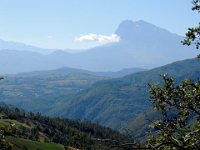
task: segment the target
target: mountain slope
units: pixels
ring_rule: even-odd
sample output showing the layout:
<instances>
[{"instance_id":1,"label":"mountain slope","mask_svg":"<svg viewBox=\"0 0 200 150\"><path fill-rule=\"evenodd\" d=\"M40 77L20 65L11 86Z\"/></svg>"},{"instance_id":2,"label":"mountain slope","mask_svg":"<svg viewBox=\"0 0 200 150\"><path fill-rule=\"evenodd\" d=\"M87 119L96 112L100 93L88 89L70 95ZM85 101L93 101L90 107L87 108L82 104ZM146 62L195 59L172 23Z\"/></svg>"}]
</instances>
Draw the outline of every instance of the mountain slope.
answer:
<instances>
[{"instance_id":1,"label":"mountain slope","mask_svg":"<svg viewBox=\"0 0 200 150\"><path fill-rule=\"evenodd\" d=\"M58 101L63 98L69 98L79 92L90 87L94 83L100 80L105 80L109 78L107 77L91 75L86 73L76 72L71 72L71 71L63 73L57 72L55 70L55 74L47 72L37 72L30 75L29 73L25 74L20 74L16 76L5 76L3 80L0 81L0 101L3 101L9 104L12 104L25 109L28 110L44 112L52 106ZM56 98L59 96L59 99Z\"/></svg>"},{"instance_id":2,"label":"mountain slope","mask_svg":"<svg viewBox=\"0 0 200 150\"><path fill-rule=\"evenodd\" d=\"M162 73L168 73L180 81L186 77L197 78L200 76L200 68L199 70L200 61L193 59L180 61L157 68L147 71L140 72L120 78L110 79L104 77L85 74L85 73L79 74L81 73L62 74L62 68L58 74L51 72L37 72L31 76L30 74L22 74L18 76L12 76L0 81L0 100L10 104L13 104L22 108L36 112L38 111L47 115L65 117L63 118L84 119L93 121L116 129L120 129L135 118L139 114L147 110L151 105L148 99L148 88L147 83L152 82L160 81L159 75Z\"/></svg>"},{"instance_id":3,"label":"mountain slope","mask_svg":"<svg viewBox=\"0 0 200 150\"><path fill-rule=\"evenodd\" d=\"M144 21L140 21L134 22L127 20L121 23L117 29L115 33L119 35L121 39L119 42L115 43L108 44L101 46L89 49L86 51L78 53L69 53L61 50L55 51L49 54L45 55L28 51L17 51L13 48L10 50L6 49L0 51L0 64L3 64L3 67L0 67L0 74L11 73L28 72L36 70L47 70L54 69L62 67L78 68L97 72L116 71L126 68L133 68L137 67L142 68L150 68L159 66L178 60L189 58L196 56L197 52L192 51L193 47L188 47L182 46L181 41L183 37L169 32ZM1 42L0 45L1 48Z\"/></svg>"},{"instance_id":4,"label":"mountain slope","mask_svg":"<svg viewBox=\"0 0 200 150\"><path fill-rule=\"evenodd\" d=\"M34 77L38 76L55 75L61 75L76 74L86 74L90 75L106 77L115 78L122 77L126 75L142 71L144 71L147 69L137 68L129 68L125 69L115 72L94 72L86 70L73 68L65 67L60 68L55 70L53 70L38 71L28 72L19 73L12 76L19 77Z\"/></svg>"},{"instance_id":5,"label":"mountain slope","mask_svg":"<svg viewBox=\"0 0 200 150\"><path fill-rule=\"evenodd\" d=\"M200 68L199 70L200 61L193 59L188 60L180 61L161 67L157 68L147 71L141 72L126 76L122 78L102 81L96 83L90 88L82 92L78 95L70 100L71 102L65 104L65 100L60 101L50 109L50 111L46 114L51 115L57 115L63 117L81 119L87 119L113 128L118 129L122 127L142 112L148 109L151 105L148 99L148 88L147 83L152 82L160 81L159 75L163 73L167 73L176 78L180 79L192 77L195 73L194 77L199 78Z\"/></svg>"},{"instance_id":6,"label":"mountain slope","mask_svg":"<svg viewBox=\"0 0 200 150\"><path fill-rule=\"evenodd\" d=\"M23 51L38 52L36 53L46 54L50 53L57 50L53 49L55 50L51 49L46 49L40 48L33 46L24 44L19 42L15 42L7 41L0 39L0 53L2 49L3 50L12 50Z\"/></svg>"},{"instance_id":7,"label":"mountain slope","mask_svg":"<svg viewBox=\"0 0 200 150\"><path fill-rule=\"evenodd\" d=\"M111 147L113 144L125 142L129 141L127 137L123 135L116 131L114 131L109 128L103 127L93 123L89 122L84 122L65 119L45 117L40 114L39 113L35 114L31 112L26 112L17 108L5 106L5 104L0 104L0 127L2 132L2 127L6 127L10 135L5 138L14 145L14 150L40 150L38 149L44 150L51 149L60 150L64 149L64 146L69 147L69 146L78 148L79 149L93 149L97 150L108 149L117 149ZM109 139L111 140L108 142L104 142Z\"/></svg>"},{"instance_id":8,"label":"mountain slope","mask_svg":"<svg viewBox=\"0 0 200 150\"><path fill-rule=\"evenodd\" d=\"M40 142L36 141L32 141L32 140L14 137L10 137L12 136L8 137L7 136L7 140L13 145L12 150L25 150L23 149L30 150L64 150L64 146L59 144L51 143Z\"/></svg>"},{"instance_id":9,"label":"mountain slope","mask_svg":"<svg viewBox=\"0 0 200 150\"><path fill-rule=\"evenodd\" d=\"M25 108L27 110L31 109L32 111L36 111L45 112L47 108L54 105L56 102L66 98L70 99L79 92L90 87L94 83L98 81L103 80L110 79L110 77L120 77L125 75L131 73L137 72L144 69L137 68L129 69L122 70L118 72L93 72L85 70L70 68L64 67L66 68L61 68L56 70L40 71L29 72L25 73L21 73L14 75L5 75L3 80L0 81L0 100L10 104L16 105L16 106ZM56 98L59 97L59 99Z\"/></svg>"}]
</instances>

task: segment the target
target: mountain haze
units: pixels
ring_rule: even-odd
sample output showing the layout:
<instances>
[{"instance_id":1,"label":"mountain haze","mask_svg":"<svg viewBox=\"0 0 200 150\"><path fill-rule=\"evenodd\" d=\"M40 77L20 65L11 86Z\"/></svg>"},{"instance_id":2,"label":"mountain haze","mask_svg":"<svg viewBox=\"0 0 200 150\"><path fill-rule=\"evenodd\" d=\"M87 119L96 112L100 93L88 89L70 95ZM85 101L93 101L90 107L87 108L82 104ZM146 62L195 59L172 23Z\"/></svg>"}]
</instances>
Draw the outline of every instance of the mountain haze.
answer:
<instances>
[{"instance_id":1,"label":"mountain haze","mask_svg":"<svg viewBox=\"0 0 200 150\"><path fill-rule=\"evenodd\" d=\"M117 29L115 33L119 35L121 39L119 42L113 43L108 44L89 49L86 51L78 53L70 53L62 50L58 50L46 55L37 53L39 51L34 49L29 52L28 48L22 48L23 51L16 50L14 46L1 46L4 44L0 41L0 48L3 47L3 50L0 51L0 64L3 64L4 66L0 68L0 74L10 74L22 72L28 72L38 70L46 70L55 69L63 67L79 68L82 69L99 72L104 72L117 71L126 68L133 68L137 67L142 68L150 68L159 66L178 60L194 57L197 53L190 47L182 46L181 41L184 37L171 33L164 29L155 26L151 24L144 21L139 21L135 22L128 20L121 22Z\"/></svg>"},{"instance_id":2,"label":"mountain haze","mask_svg":"<svg viewBox=\"0 0 200 150\"><path fill-rule=\"evenodd\" d=\"M142 71L144 71L147 69L137 68L129 68L125 69L115 72L94 72L86 70L73 68L65 67L64 67L57 69L53 70L37 71L27 72L19 73L12 76L19 77L33 77L38 76L55 75L61 75L76 74L86 74L90 75L106 77L115 78L122 77L126 75Z\"/></svg>"},{"instance_id":3,"label":"mountain haze","mask_svg":"<svg viewBox=\"0 0 200 150\"><path fill-rule=\"evenodd\" d=\"M35 46L28 45L23 43L17 42L7 41L0 39L0 51L3 50L11 50L24 51L37 52L42 54L46 54L50 53L57 50L53 49L49 49L39 48Z\"/></svg>"},{"instance_id":4,"label":"mountain haze","mask_svg":"<svg viewBox=\"0 0 200 150\"><path fill-rule=\"evenodd\" d=\"M50 110L47 114L70 118L83 119L91 120L110 127L117 129L121 128L129 122L133 120L137 115L146 111L151 105L148 99L148 83L161 81L160 74L167 73L176 79L176 83L186 78L190 78L195 80L198 79L200 73L199 64L200 66L200 61L196 59L190 59L188 60L180 61L157 68L147 71L140 72L120 78L116 79L112 79L98 82L88 89L85 90L78 94L70 100L66 98L60 101L55 105Z\"/></svg>"},{"instance_id":5,"label":"mountain haze","mask_svg":"<svg viewBox=\"0 0 200 150\"><path fill-rule=\"evenodd\" d=\"M27 73L19 74L15 76L9 76L0 81L0 101L4 101L6 103L12 104L19 107L36 112L40 112L47 115L54 116L58 116L66 118L81 119L85 119L117 129L123 128L126 124L130 122L141 113L145 112L151 105L148 99L148 88L147 84L151 82L161 81L159 74L166 73L176 78L176 83L186 78L198 79L200 73L199 64L200 66L200 61L196 59L187 59L189 60L180 61L150 70L136 73L119 78L111 79L107 77L98 76L78 72L62 74L63 70L57 70L59 74L55 74L56 70L47 72L36 72L32 74Z\"/></svg>"}]
</instances>

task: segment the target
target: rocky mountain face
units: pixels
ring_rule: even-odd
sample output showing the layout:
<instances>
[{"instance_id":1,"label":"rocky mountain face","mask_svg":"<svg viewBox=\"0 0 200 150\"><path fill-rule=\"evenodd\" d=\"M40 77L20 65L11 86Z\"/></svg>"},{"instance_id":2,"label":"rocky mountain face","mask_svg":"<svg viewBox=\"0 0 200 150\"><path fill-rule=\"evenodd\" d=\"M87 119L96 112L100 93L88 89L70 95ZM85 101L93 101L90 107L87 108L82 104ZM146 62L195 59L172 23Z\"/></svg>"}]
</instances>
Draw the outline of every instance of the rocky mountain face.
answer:
<instances>
[{"instance_id":1,"label":"rocky mountain face","mask_svg":"<svg viewBox=\"0 0 200 150\"><path fill-rule=\"evenodd\" d=\"M1 63L0 72L2 74L9 74L23 72L27 72L37 70L47 70L54 69L62 67L68 67L84 69L92 71L117 71L126 68L133 68L137 67L142 68L150 68L159 66L178 60L194 57L197 52L193 51L191 47L182 46L181 41L184 37L171 33L164 29L162 29L144 21L140 21L134 22L127 20L121 23L117 28L115 33L119 35L121 40L119 42L107 44L105 45L89 49L86 51L79 53L70 53L63 50L47 50L48 54L44 54L45 49L42 49L17 43L7 42L1 40L0 45L0 65Z\"/></svg>"}]
</instances>

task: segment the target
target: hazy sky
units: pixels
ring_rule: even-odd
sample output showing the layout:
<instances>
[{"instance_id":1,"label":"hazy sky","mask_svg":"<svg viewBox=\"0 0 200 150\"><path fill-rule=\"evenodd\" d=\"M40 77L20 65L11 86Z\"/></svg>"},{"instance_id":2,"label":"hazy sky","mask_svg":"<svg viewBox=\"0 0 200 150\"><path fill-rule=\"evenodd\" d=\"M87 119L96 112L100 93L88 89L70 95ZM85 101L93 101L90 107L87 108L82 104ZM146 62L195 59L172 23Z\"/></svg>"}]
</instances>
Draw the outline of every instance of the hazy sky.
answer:
<instances>
[{"instance_id":1,"label":"hazy sky","mask_svg":"<svg viewBox=\"0 0 200 150\"><path fill-rule=\"evenodd\" d=\"M192 5L191 0L0 0L0 38L5 40L22 42L40 47L53 48L85 48L94 46L103 43L104 41L91 42L78 40L80 36L88 36L88 34L92 35L96 38L99 38L99 35L105 35L104 39L109 39L116 36L112 35L115 31L120 22L127 19L135 21L140 20L144 20L158 26L183 36L188 27L191 26L197 25L199 18L198 13L191 10Z\"/></svg>"}]
</instances>

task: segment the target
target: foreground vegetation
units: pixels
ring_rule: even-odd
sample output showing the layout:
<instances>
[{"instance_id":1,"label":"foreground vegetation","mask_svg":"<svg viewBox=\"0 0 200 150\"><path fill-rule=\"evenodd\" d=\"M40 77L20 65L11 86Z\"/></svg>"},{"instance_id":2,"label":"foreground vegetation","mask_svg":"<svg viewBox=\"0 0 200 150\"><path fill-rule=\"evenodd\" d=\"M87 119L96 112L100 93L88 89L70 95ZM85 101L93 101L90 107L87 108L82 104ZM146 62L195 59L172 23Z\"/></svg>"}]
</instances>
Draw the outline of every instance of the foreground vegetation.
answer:
<instances>
[{"instance_id":1,"label":"foreground vegetation","mask_svg":"<svg viewBox=\"0 0 200 150\"><path fill-rule=\"evenodd\" d=\"M148 134L147 139L143 144L134 143L119 133L108 128L102 127L87 121L81 122L58 118L52 118L43 116L39 113L35 114L31 112L26 112L17 108L11 108L6 106L0 107L1 124L0 129L0 145L2 150L7 149L14 149L18 147L24 149L63 149L62 145L71 146L82 149L138 149L179 150L196 150L200 149L200 83L199 79L195 80L187 79L176 81L166 74L162 75L163 81L162 83L150 83L150 98L156 111L160 115L156 116L160 119L152 122L149 126L151 129ZM200 43L200 25L195 28L190 28L186 35L187 37L183 43L188 45L195 44L197 49L199 49ZM200 12L200 0L193 0L194 5L193 10ZM194 73L199 75L199 71ZM156 112L152 112L153 115ZM57 145L52 143L58 143Z\"/></svg>"},{"instance_id":2,"label":"foreground vegetation","mask_svg":"<svg viewBox=\"0 0 200 150\"><path fill-rule=\"evenodd\" d=\"M56 143L61 144L65 146L71 146L76 148L87 149L110 149L110 146L118 144L122 142L129 141L127 137L117 132L105 127L100 126L96 124L86 121L82 122L65 119L57 118L52 118L43 116L39 113L35 114L31 112L26 112L17 108L11 108L4 105L0 107L0 112L1 116L0 123L1 126L6 128L8 130L4 133L9 136L7 141L10 141L11 145L18 145L18 147L23 146L19 143L25 143L24 147L29 147L26 145L34 145L34 142L29 141L31 140L34 141L50 143ZM37 146L61 147L59 145L55 145L49 144L41 143ZM24 140L28 138L29 140Z\"/></svg>"},{"instance_id":3,"label":"foreground vegetation","mask_svg":"<svg viewBox=\"0 0 200 150\"><path fill-rule=\"evenodd\" d=\"M9 136L6 138L11 144L12 142L12 150L64 150L64 146L58 144L52 143L47 143L35 141L27 139L20 138L18 137Z\"/></svg>"}]
</instances>

